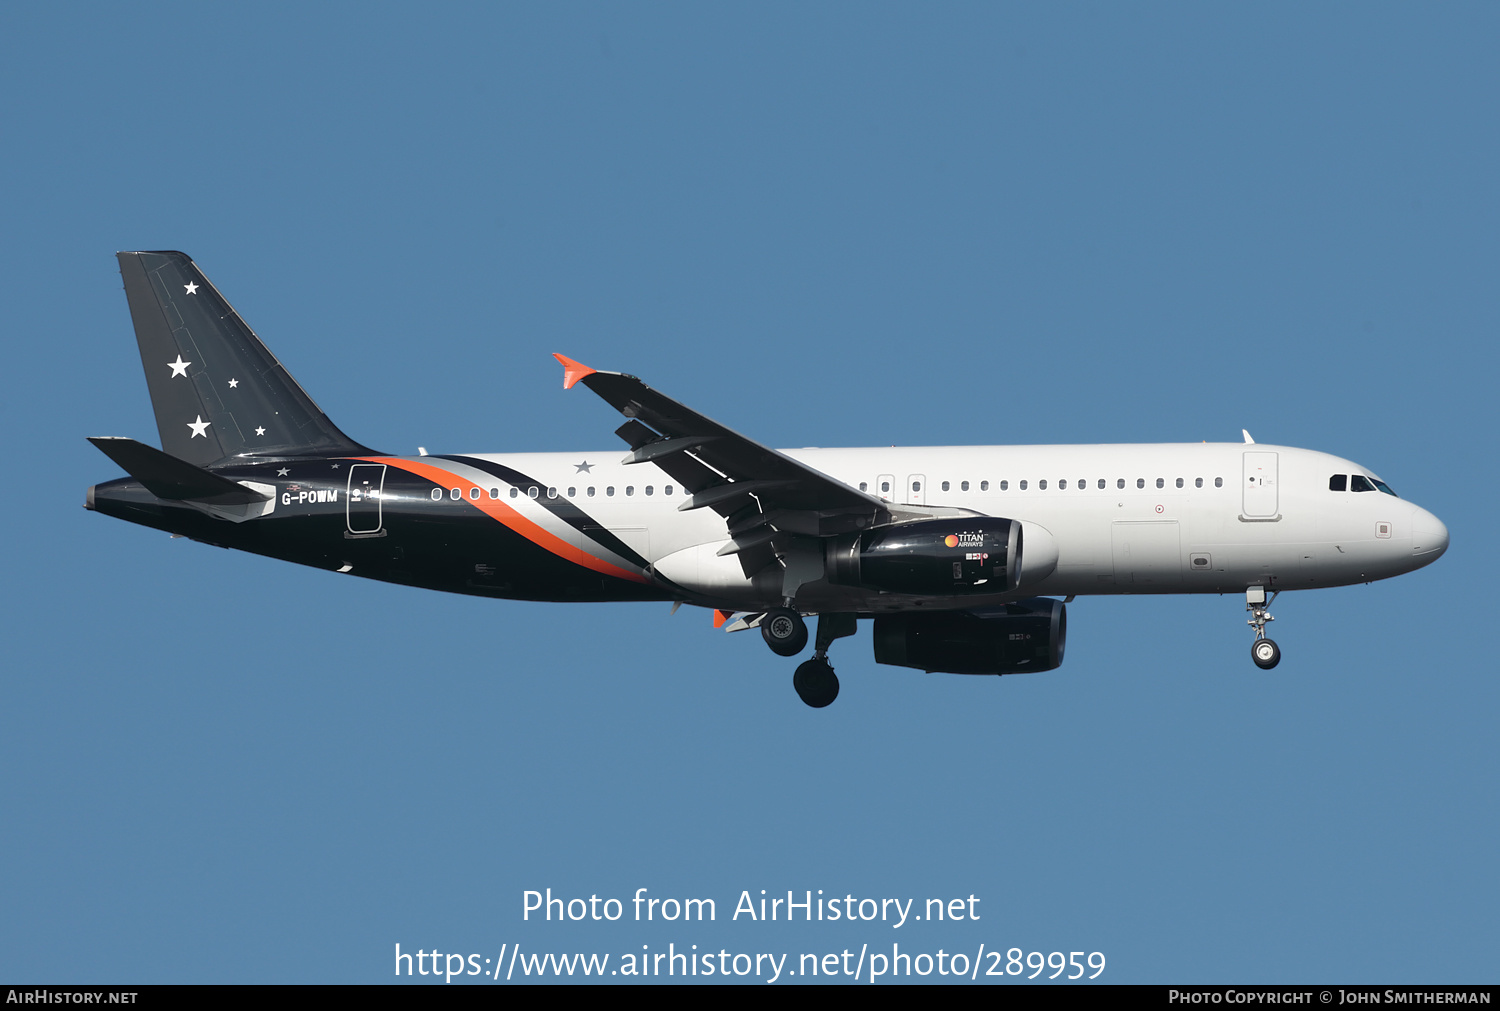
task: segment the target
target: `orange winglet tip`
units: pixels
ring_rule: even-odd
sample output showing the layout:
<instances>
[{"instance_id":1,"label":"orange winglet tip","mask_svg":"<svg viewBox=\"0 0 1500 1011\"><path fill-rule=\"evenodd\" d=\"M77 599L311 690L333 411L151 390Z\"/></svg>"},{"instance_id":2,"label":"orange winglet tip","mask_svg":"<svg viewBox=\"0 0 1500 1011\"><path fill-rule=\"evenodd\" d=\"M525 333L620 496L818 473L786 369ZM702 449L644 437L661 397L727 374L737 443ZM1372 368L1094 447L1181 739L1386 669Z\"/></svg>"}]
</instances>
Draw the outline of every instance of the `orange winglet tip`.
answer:
<instances>
[{"instance_id":1,"label":"orange winglet tip","mask_svg":"<svg viewBox=\"0 0 1500 1011\"><path fill-rule=\"evenodd\" d=\"M733 612L717 609L714 611L713 622L715 628L721 628L732 616Z\"/></svg>"},{"instance_id":2,"label":"orange winglet tip","mask_svg":"<svg viewBox=\"0 0 1500 1011\"><path fill-rule=\"evenodd\" d=\"M564 382L564 390L569 389L580 380L598 371L588 367L563 355L554 353L553 357L559 361L565 369Z\"/></svg>"}]
</instances>

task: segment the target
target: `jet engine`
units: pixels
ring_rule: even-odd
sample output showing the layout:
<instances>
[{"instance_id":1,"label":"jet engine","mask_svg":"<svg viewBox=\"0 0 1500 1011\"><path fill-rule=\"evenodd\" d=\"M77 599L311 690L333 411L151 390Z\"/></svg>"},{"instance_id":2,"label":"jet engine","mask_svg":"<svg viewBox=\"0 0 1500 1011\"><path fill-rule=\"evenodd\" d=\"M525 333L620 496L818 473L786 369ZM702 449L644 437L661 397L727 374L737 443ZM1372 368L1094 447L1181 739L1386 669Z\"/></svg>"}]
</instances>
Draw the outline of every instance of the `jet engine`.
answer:
<instances>
[{"instance_id":1,"label":"jet engine","mask_svg":"<svg viewBox=\"0 0 1500 1011\"><path fill-rule=\"evenodd\" d=\"M874 651L876 663L913 667L929 672L996 675L1053 670L1062 664L1066 635L1066 608L1060 600L1033 597L998 607L965 611L909 612L877 616L874 623Z\"/></svg>"},{"instance_id":2,"label":"jet engine","mask_svg":"<svg viewBox=\"0 0 1500 1011\"><path fill-rule=\"evenodd\" d=\"M926 520L887 526L828 540L825 552L825 569L829 583L863 587L897 593L942 596L958 594L1002 594L1016 590L1024 576L1029 586L1049 574L1057 564L1056 544L1049 532L1033 524L1003 518L977 517L971 518ZM1023 551L1027 559L1023 570Z\"/></svg>"}]
</instances>

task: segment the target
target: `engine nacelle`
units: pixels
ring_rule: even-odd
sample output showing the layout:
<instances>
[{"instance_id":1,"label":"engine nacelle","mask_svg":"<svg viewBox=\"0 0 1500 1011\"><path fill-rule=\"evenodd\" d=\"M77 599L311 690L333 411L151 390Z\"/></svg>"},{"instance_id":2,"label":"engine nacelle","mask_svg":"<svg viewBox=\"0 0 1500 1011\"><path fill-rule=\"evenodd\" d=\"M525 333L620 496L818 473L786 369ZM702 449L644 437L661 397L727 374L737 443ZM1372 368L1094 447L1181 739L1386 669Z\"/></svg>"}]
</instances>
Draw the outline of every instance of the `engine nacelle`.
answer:
<instances>
[{"instance_id":1,"label":"engine nacelle","mask_svg":"<svg viewBox=\"0 0 1500 1011\"><path fill-rule=\"evenodd\" d=\"M831 583L919 595L996 594L1010 592L1020 584L1022 547L1022 523L1007 518L973 518L926 520L878 528L829 540L825 553L827 578Z\"/></svg>"},{"instance_id":2,"label":"engine nacelle","mask_svg":"<svg viewBox=\"0 0 1500 1011\"><path fill-rule=\"evenodd\" d=\"M997 675L1053 670L1062 664L1066 637L1066 610L1063 602L1049 598L1029 598L999 607L967 611L910 612L877 616L874 623L874 650L876 663L913 667L930 672Z\"/></svg>"}]
</instances>

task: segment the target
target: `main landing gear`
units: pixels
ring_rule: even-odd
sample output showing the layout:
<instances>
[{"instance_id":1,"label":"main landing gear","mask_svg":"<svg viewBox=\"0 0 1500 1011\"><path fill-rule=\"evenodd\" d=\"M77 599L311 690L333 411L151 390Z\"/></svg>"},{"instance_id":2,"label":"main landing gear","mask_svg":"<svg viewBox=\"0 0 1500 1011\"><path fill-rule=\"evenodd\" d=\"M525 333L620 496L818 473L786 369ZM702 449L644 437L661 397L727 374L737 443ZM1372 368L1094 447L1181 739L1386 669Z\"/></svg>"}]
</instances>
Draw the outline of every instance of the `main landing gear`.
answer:
<instances>
[{"instance_id":1,"label":"main landing gear","mask_svg":"<svg viewBox=\"0 0 1500 1011\"><path fill-rule=\"evenodd\" d=\"M808 639L808 630L805 622L800 614L790 608L783 607L769 610L760 622L760 627L764 640L771 650L780 656L787 657L795 656L806 647Z\"/></svg>"},{"instance_id":2,"label":"main landing gear","mask_svg":"<svg viewBox=\"0 0 1500 1011\"><path fill-rule=\"evenodd\" d=\"M797 667L793 680L793 686L801 700L810 707L821 708L828 706L837 698L840 688L838 679L827 657L828 650L835 639L855 634L858 619L854 613L842 614L823 614L819 616L814 656ZM803 617L789 606L768 611L760 622L761 633L768 646L779 655L791 657L801 652L807 646L808 630Z\"/></svg>"},{"instance_id":3,"label":"main landing gear","mask_svg":"<svg viewBox=\"0 0 1500 1011\"><path fill-rule=\"evenodd\" d=\"M793 682L794 688L803 702L812 708L822 708L831 704L837 697L840 687L838 679L826 656L815 656L798 666L794 674Z\"/></svg>"},{"instance_id":4,"label":"main landing gear","mask_svg":"<svg viewBox=\"0 0 1500 1011\"><path fill-rule=\"evenodd\" d=\"M1276 643L1265 635L1265 625L1275 618L1269 614L1269 608L1279 592L1273 592L1268 600L1264 586L1252 586L1246 592L1246 607L1252 616L1247 623L1255 629L1256 637L1251 650L1253 662L1261 669L1269 670L1277 666L1281 658L1281 652Z\"/></svg>"}]
</instances>

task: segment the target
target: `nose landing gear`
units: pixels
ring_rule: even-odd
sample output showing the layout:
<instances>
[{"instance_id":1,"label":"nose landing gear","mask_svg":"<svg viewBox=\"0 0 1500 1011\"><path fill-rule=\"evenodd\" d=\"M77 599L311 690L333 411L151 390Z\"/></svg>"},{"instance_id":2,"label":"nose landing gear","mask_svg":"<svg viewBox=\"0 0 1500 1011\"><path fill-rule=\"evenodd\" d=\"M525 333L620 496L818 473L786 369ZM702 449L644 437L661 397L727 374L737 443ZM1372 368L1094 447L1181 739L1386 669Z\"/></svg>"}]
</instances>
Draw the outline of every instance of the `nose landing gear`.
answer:
<instances>
[{"instance_id":1,"label":"nose landing gear","mask_svg":"<svg viewBox=\"0 0 1500 1011\"><path fill-rule=\"evenodd\" d=\"M1281 652L1276 643L1265 635L1265 625L1275 619L1268 611L1280 591L1273 592L1268 600L1264 586L1249 587L1246 596L1246 607L1252 616L1247 623L1255 630L1256 637L1251 650L1253 662L1261 669L1268 670L1277 666L1281 658Z\"/></svg>"}]
</instances>

